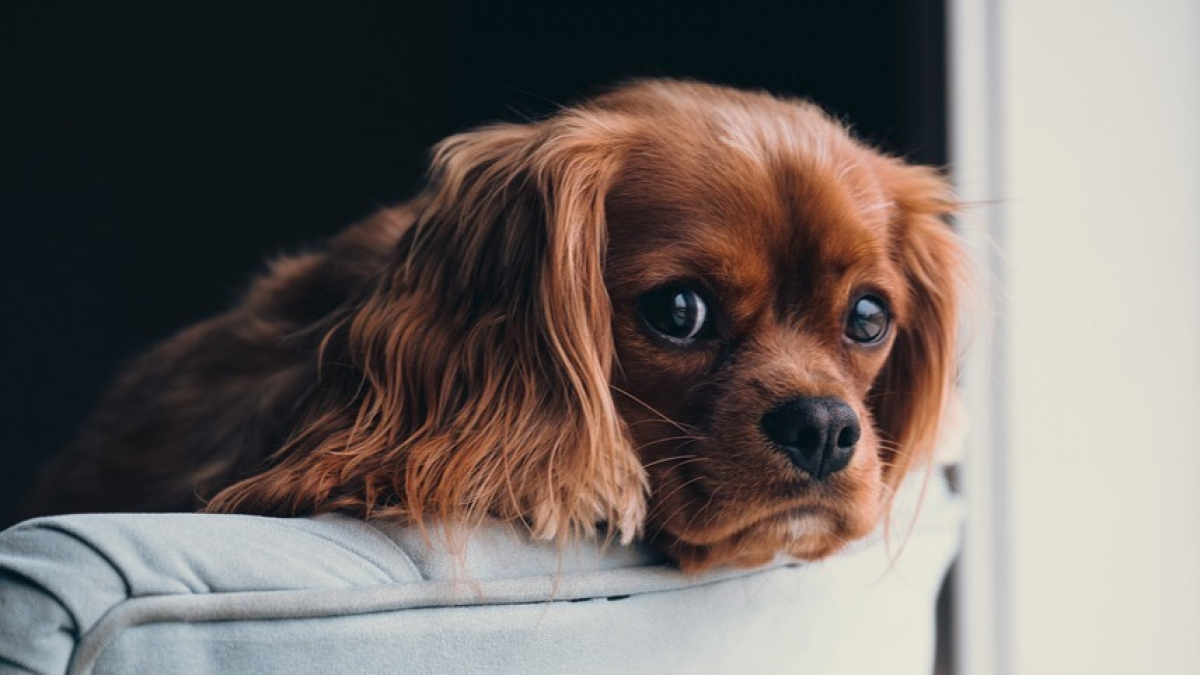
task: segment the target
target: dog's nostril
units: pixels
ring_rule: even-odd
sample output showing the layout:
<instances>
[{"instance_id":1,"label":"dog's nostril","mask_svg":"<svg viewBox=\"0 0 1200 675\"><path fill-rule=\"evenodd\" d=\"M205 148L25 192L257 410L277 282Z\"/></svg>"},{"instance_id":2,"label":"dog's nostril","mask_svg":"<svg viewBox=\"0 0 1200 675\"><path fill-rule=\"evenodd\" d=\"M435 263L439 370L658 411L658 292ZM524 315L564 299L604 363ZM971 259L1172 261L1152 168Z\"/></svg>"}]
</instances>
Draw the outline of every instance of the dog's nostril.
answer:
<instances>
[{"instance_id":1,"label":"dog's nostril","mask_svg":"<svg viewBox=\"0 0 1200 675\"><path fill-rule=\"evenodd\" d=\"M860 437L860 430L857 424L844 427L838 435L837 440L837 447L845 449L853 447L858 441Z\"/></svg>"},{"instance_id":2,"label":"dog's nostril","mask_svg":"<svg viewBox=\"0 0 1200 675\"><path fill-rule=\"evenodd\" d=\"M768 412L761 418L761 425L768 438L775 442L794 464L817 480L822 480L846 467L861 436L861 430L856 413L842 400L826 398L798 398L787 401Z\"/></svg>"},{"instance_id":3,"label":"dog's nostril","mask_svg":"<svg viewBox=\"0 0 1200 675\"><path fill-rule=\"evenodd\" d=\"M794 413L785 407L781 407L764 415L762 419L762 426L768 437L778 444L786 446L799 446L802 428L796 422Z\"/></svg>"}]
</instances>

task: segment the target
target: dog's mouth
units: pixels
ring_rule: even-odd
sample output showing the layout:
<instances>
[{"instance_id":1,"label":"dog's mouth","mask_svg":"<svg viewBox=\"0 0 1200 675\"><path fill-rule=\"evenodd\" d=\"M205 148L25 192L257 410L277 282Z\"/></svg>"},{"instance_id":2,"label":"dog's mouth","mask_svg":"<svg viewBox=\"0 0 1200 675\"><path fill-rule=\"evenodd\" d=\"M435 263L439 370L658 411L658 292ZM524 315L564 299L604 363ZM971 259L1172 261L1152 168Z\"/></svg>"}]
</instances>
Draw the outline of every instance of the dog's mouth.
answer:
<instances>
[{"instance_id":1,"label":"dog's mouth","mask_svg":"<svg viewBox=\"0 0 1200 675\"><path fill-rule=\"evenodd\" d=\"M821 483L786 481L772 487L731 489L729 483L716 483L692 468L680 466L675 479L682 488L669 490L670 499L652 505L650 535L688 571L698 571L716 566L754 567L769 563L780 555L805 560L817 560L833 554L850 542L865 536L874 528L881 510L878 490L867 489L846 478Z\"/></svg>"},{"instance_id":2,"label":"dog's mouth","mask_svg":"<svg viewBox=\"0 0 1200 675\"><path fill-rule=\"evenodd\" d=\"M659 545L675 558L686 572L697 572L719 566L750 568L765 565L782 556L800 560L818 560L832 555L849 543L865 534L847 518L835 511L824 507L800 506L744 518L748 523L708 530L664 531L658 538Z\"/></svg>"},{"instance_id":3,"label":"dog's mouth","mask_svg":"<svg viewBox=\"0 0 1200 675\"><path fill-rule=\"evenodd\" d=\"M846 533L853 528L849 525L847 516L839 510L823 505L806 504L769 507L757 506L740 507L731 504L723 507L719 522L711 522L708 527L686 527L673 534L678 540L694 545L718 545L725 542L745 540L766 533L770 539L783 543L815 535Z\"/></svg>"}]
</instances>

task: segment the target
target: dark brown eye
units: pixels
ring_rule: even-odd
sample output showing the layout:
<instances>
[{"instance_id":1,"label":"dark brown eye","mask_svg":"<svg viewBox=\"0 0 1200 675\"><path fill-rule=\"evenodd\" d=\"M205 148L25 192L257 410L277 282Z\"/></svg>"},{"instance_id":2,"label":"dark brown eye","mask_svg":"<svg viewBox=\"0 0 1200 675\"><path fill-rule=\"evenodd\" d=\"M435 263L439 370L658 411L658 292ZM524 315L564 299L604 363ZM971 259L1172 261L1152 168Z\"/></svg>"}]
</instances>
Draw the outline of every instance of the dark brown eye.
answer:
<instances>
[{"instance_id":1,"label":"dark brown eye","mask_svg":"<svg viewBox=\"0 0 1200 675\"><path fill-rule=\"evenodd\" d=\"M860 297L853 303L846 321L845 335L853 341L861 344L873 344L879 342L886 336L891 320L890 314L883 300L877 296L868 294Z\"/></svg>"},{"instance_id":2,"label":"dark brown eye","mask_svg":"<svg viewBox=\"0 0 1200 675\"><path fill-rule=\"evenodd\" d=\"M707 303L698 292L686 287L670 286L646 293L639 301L639 310L646 324L656 332L676 342L689 343L713 336L712 317Z\"/></svg>"}]
</instances>

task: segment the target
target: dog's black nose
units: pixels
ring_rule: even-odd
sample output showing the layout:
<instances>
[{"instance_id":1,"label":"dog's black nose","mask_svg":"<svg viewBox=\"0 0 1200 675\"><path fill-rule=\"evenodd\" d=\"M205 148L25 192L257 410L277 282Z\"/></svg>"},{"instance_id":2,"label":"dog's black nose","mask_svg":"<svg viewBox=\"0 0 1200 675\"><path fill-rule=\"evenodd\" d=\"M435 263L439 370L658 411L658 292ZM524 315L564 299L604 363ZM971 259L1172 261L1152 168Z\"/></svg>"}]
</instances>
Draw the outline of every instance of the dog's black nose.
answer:
<instances>
[{"instance_id":1,"label":"dog's black nose","mask_svg":"<svg viewBox=\"0 0 1200 675\"><path fill-rule=\"evenodd\" d=\"M761 424L766 435L780 447L793 463L819 481L843 469L848 465L861 434L859 420L849 405L839 399L806 397L788 400L762 416Z\"/></svg>"}]
</instances>

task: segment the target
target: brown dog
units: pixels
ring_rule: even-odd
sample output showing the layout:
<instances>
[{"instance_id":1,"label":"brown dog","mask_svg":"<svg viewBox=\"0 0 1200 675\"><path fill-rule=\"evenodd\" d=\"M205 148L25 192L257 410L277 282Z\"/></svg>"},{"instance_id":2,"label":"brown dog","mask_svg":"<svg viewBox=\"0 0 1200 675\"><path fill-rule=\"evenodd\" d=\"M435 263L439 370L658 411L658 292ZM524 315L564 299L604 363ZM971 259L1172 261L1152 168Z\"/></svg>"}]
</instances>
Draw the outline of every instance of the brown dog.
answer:
<instances>
[{"instance_id":1,"label":"brown dog","mask_svg":"<svg viewBox=\"0 0 1200 675\"><path fill-rule=\"evenodd\" d=\"M427 187L412 201L350 228L323 251L277 260L236 308L177 334L135 363L108 394L75 445L53 466L34 495L30 513L111 510L194 510L291 516L331 511L408 521L518 519L544 539L592 532L602 523L626 541L641 533L691 571L721 564L757 566L782 553L807 560L827 556L875 527L897 482L929 456L954 371L960 246L942 219L954 204L938 174L871 150L811 104L695 83L652 80L627 85L540 122L489 126L449 138L435 150Z\"/></svg>"}]
</instances>

